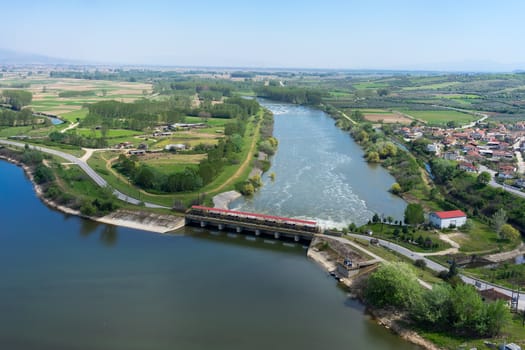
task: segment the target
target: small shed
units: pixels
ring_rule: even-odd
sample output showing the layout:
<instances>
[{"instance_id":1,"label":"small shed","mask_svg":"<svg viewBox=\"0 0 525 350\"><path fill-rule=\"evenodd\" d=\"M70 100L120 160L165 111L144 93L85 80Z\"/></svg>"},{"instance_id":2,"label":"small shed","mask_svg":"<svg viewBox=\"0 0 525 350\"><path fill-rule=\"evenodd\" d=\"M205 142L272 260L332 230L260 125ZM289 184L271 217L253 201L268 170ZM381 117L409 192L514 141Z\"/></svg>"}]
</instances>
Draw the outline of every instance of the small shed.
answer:
<instances>
[{"instance_id":1,"label":"small shed","mask_svg":"<svg viewBox=\"0 0 525 350\"><path fill-rule=\"evenodd\" d=\"M479 293L484 300L488 300L493 301L502 300L511 303L509 302L513 299L511 297L493 288L489 288L491 289L487 289L479 291Z\"/></svg>"},{"instance_id":2,"label":"small shed","mask_svg":"<svg viewBox=\"0 0 525 350\"><path fill-rule=\"evenodd\" d=\"M454 227L460 227L466 224L467 216L463 211L459 210L453 210L451 211L446 211L434 212L429 215L430 224L440 229Z\"/></svg>"},{"instance_id":3,"label":"small shed","mask_svg":"<svg viewBox=\"0 0 525 350\"><path fill-rule=\"evenodd\" d=\"M167 151L181 151L186 149L186 145L184 144L167 144L164 149Z\"/></svg>"}]
</instances>

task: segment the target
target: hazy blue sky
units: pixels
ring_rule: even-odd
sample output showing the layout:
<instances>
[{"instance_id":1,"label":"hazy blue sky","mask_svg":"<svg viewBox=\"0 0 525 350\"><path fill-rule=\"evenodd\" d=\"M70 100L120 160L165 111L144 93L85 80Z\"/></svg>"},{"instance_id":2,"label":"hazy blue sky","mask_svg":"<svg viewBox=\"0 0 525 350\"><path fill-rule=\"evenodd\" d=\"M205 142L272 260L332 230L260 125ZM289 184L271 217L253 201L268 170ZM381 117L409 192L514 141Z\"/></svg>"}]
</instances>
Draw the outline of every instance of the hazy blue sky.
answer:
<instances>
[{"instance_id":1,"label":"hazy blue sky","mask_svg":"<svg viewBox=\"0 0 525 350\"><path fill-rule=\"evenodd\" d=\"M50 56L106 62L187 65L335 68L462 68L466 65L516 64L525 62L525 1L517 0L259 0L132 1L91 0L50 1L2 0L0 27L0 48L43 54Z\"/></svg>"}]
</instances>

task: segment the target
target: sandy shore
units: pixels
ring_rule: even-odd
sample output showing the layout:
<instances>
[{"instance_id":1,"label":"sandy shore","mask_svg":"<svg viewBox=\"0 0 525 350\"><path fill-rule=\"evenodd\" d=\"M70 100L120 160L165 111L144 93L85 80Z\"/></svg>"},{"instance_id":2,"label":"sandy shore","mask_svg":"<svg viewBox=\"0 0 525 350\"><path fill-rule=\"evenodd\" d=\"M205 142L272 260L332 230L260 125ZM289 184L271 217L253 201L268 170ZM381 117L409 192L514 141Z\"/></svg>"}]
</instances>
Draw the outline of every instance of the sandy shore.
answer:
<instances>
[{"instance_id":1,"label":"sandy shore","mask_svg":"<svg viewBox=\"0 0 525 350\"><path fill-rule=\"evenodd\" d=\"M213 203L215 208L225 209L229 209L229 204L233 201L241 197L243 195L242 194L236 191L227 191L229 192L224 192L217 195L213 197Z\"/></svg>"},{"instance_id":2,"label":"sandy shore","mask_svg":"<svg viewBox=\"0 0 525 350\"><path fill-rule=\"evenodd\" d=\"M21 167L33 185L34 190L38 198L49 207L70 215L78 216L87 219L106 224L142 230L157 233L167 233L184 227L186 220L182 217L171 215L161 215L155 213L125 210L120 210L103 217L91 217L83 215L77 210L60 205L44 197L42 187L35 182L30 168L14 159L0 156L0 158Z\"/></svg>"}]
</instances>

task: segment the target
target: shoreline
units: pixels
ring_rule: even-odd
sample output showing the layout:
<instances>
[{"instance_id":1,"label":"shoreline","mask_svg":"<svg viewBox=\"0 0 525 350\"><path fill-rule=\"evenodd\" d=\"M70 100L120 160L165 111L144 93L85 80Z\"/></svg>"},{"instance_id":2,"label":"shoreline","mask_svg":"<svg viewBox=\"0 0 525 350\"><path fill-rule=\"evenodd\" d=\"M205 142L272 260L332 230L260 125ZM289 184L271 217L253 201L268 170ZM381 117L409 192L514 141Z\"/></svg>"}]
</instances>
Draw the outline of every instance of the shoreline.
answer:
<instances>
[{"instance_id":1,"label":"shoreline","mask_svg":"<svg viewBox=\"0 0 525 350\"><path fill-rule=\"evenodd\" d=\"M12 158L0 156L0 159L22 168L25 174L31 183L36 196L48 207L68 215L72 215L97 222L110 225L135 229L142 230L154 233L165 234L185 227L185 221L183 217L141 212L137 212L121 209L102 217L92 217L84 215L79 211L65 206L60 205L53 201L44 197L41 186L35 182L30 168L26 165Z\"/></svg>"},{"instance_id":2,"label":"shoreline","mask_svg":"<svg viewBox=\"0 0 525 350\"><path fill-rule=\"evenodd\" d=\"M367 304L365 300L356 293L356 289L358 289L359 281L365 275L360 275L353 279L343 278L339 281L347 288L351 295L350 297L356 299L366 307L365 313L371 316L376 323L391 331L406 341L421 347L427 350L438 350L442 349L430 341L424 338L416 332L399 324L398 321L402 320L403 315L392 310L380 309L376 309ZM320 251L314 250L311 244L307 252L307 257L328 273L336 270L336 265L327 255Z\"/></svg>"},{"instance_id":3,"label":"shoreline","mask_svg":"<svg viewBox=\"0 0 525 350\"><path fill-rule=\"evenodd\" d=\"M232 202L237 199L243 196L242 195L239 191L232 190L232 191L223 192L216 195L212 198L214 208L224 209L228 210L231 203Z\"/></svg>"}]
</instances>

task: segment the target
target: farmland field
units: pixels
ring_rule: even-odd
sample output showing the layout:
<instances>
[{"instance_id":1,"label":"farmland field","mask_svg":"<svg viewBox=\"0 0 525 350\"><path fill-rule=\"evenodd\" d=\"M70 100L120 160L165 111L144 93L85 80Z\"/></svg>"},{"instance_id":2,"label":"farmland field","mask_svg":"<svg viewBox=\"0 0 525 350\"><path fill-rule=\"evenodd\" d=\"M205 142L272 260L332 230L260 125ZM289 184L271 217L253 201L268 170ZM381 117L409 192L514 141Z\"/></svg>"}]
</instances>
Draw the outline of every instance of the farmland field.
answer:
<instances>
[{"instance_id":1,"label":"farmland field","mask_svg":"<svg viewBox=\"0 0 525 350\"><path fill-rule=\"evenodd\" d=\"M412 110L401 110L403 113L413 117L431 124L444 124L450 121L454 121L460 124L468 123L473 121L477 119L476 116L469 114L456 111L452 110Z\"/></svg>"},{"instance_id":2,"label":"farmland field","mask_svg":"<svg viewBox=\"0 0 525 350\"><path fill-rule=\"evenodd\" d=\"M71 121L69 113L81 110L84 103L92 103L104 100L116 100L124 102L130 102L140 98L150 96L152 88L151 84L119 81L84 80L80 79L58 78L50 78L46 75L34 75L22 80L17 77L6 77L0 80L4 86L19 83L29 84L29 88L22 89L33 92L33 100L31 106L36 112L44 112L59 115L69 115L65 118ZM71 97L59 97L61 93L71 94ZM77 115L71 118L76 119ZM79 95L74 95L76 91ZM86 116L81 114L80 117Z\"/></svg>"}]
</instances>

